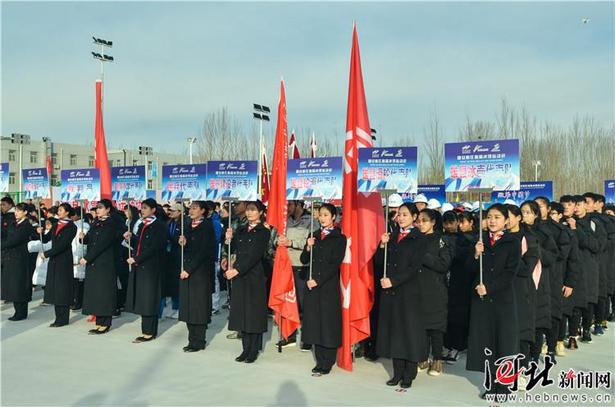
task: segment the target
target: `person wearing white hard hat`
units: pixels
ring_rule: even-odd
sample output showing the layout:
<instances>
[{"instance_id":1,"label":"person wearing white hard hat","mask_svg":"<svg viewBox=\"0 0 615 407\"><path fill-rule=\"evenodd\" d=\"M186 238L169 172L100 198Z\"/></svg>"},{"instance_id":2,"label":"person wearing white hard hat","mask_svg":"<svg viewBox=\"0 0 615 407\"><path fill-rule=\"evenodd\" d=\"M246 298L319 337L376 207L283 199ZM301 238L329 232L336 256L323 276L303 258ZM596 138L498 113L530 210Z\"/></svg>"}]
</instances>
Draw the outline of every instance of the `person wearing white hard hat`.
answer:
<instances>
[{"instance_id":1,"label":"person wearing white hard hat","mask_svg":"<svg viewBox=\"0 0 615 407\"><path fill-rule=\"evenodd\" d=\"M442 204L441 211L443 213L454 210L454 206L450 203L446 202L447 203Z\"/></svg>"},{"instance_id":2,"label":"person wearing white hard hat","mask_svg":"<svg viewBox=\"0 0 615 407\"><path fill-rule=\"evenodd\" d=\"M390 231L398 227L397 222L397 213L399 208L403 203L403 199L399 194L395 193L388 197L389 215L389 231Z\"/></svg>"},{"instance_id":3,"label":"person wearing white hard hat","mask_svg":"<svg viewBox=\"0 0 615 407\"><path fill-rule=\"evenodd\" d=\"M421 194L416 195L415 200L414 198L414 203L416 207L419 211L426 208L427 206L428 201L425 195L421 193Z\"/></svg>"},{"instance_id":4,"label":"person wearing white hard hat","mask_svg":"<svg viewBox=\"0 0 615 407\"><path fill-rule=\"evenodd\" d=\"M427 207L429 209L435 210L439 210L441 208L441 204L440 203L437 199L433 198L432 198L428 200Z\"/></svg>"},{"instance_id":5,"label":"person wearing white hard hat","mask_svg":"<svg viewBox=\"0 0 615 407\"><path fill-rule=\"evenodd\" d=\"M509 205L513 205L518 206L517 202L516 202L513 200L509 198L510 199L506 199L503 203Z\"/></svg>"}]
</instances>

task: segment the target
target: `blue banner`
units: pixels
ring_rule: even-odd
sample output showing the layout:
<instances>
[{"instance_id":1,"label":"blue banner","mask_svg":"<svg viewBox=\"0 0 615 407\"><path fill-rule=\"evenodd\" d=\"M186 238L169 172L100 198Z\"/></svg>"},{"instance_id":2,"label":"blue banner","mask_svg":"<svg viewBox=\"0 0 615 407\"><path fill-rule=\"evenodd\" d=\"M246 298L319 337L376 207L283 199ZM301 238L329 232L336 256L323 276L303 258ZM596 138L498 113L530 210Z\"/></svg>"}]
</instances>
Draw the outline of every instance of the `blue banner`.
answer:
<instances>
[{"instance_id":1,"label":"blue banner","mask_svg":"<svg viewBox=\"0 0 615 407\"><path fill-rule=\"evenodd\" d=\"M492 203L502 203L507 200L513 200L519 207L524 201L533 200L539 196L543 196L547 198L551 201L553 200L553 185L552 181L538 181L534 182L521 182L519 191L500 191L492 193Z\"/></svg>"},{"instance_id":2,"label":"blue banner","mask_svg":"<svg viewBox=\"0 0 615 407\"><path fill-rule=\"evenodd\" d=\"M417 147L392 147L390 148L359 148L358 187L358 192L374 192L384 189L390 189L397 190L398 193L416 193L418 185L417 172Z\"/></svg>"},{"instance_id":3,"label":"blue banner","mask_svg":"<svg viewBox=\"0 0 615 407\"><path fill-rule=\"evenodd\" d=\"M441 204L446 202L446 197L445 186L442 184L428 184L423 185L418 185L417 193L404 193L400 194L404 202L414 202L414 200L418 194L423 194L427 200L432 199L437 199Z\"/></svg>"},{"instance_id":4,"label":"blue banner","mask_svg":"<svg viewBox=\"0 0 615 407\"><path fill-rule=\"evenodd\" d=\"M135 200L144 200L146 197L146 193L145 166L127 166L125 167L112 167L111 172L112 194L112 199L116 201L124 200L129 198Z\"/></svg>"},{"instance_id":5,"label":"blue banner","mask_svg":"<svg viewBox=\"0 0 615 407\"><path fill-rule=\"evenodd\" d=\"M606 180L605 183L604 192L605 198L607 203L615 203L615 180Z\"/></svg>"},{"instance_id":6,"label":"blue banner","mask_svg":"<svg viewBox=\"0 0 615 407\"><path fill-rule=\"evenodd\" d=\"M61 201L66 202L72 202L80 200L91 201L100 201L100 171L96 168L87 168L85 169L79 169L61 170Z\"/></svg>"},{"instance_id":7,"label":"blue banner","mask_svg":"<svg viewBox=\"0 0 615 407\"><path fill-rule=\"evenodd\" d=\"M50 198L50 189L48 173L46 168L35 168L31 169L23 169L22 171L24 195L23 194L23 199L34 199L38 198L42 199L46 199Z\"/></svg>"},{"instance_id":8,"label":"blue banner","mask_svg":"<svg viewBox=\"0 0 615 407\"><path fill-rule=\"evenodd\" d=\"M0 163L0 193L5 193L9 192L9 163Z\"/></svg>"},{"instance_id":9,"label":"blue banner","mask_svg":"<svg viewBox=\"0 0 615 407\"><path fill-rule=\"evenodd\" d=\"M454 192L467 191L472 188L492 188L496 191L511 190L520 190L519 140L515 139L510 140L478 141L445 144L445 180L446 192Z\"/></svg>"},{"instance_id":10,"label":"blue banner","mask_svg":"<svg viewBox=\"0 0 615 407\"><path fill-rule=\"evenodd\" d=\"M162 188L161 201L171 201L183 199L200 200L205 200L207 191L207 164L190 164L186 165L166 165L162 167Z\"/></svg>"},{"instance_id":11,"label":"blue banner","mask_svg":"<svg viewBox=\"0 0 615 407\"><path fill-rule=\"evenodd\" d=\"M287 170L287 191L286 195L288 200L300 200L306 197L320 197L324 200L342 199L342 187L343 183L342 172L342 157L324 157L322 158L312 158L289 160Z\"/></svg>"},{"instance_id":12,"label":"blue banner","mask_svg":"<svg viewBox=\"0 0 615 407\"><path fill-rule=\"evenodd\" d=\"M250 201L258 200L258 165L257 161L208 161L207 186L207 199L220 201L228 197L238 198L239 200Z\"/></svg>"}]
</instances>

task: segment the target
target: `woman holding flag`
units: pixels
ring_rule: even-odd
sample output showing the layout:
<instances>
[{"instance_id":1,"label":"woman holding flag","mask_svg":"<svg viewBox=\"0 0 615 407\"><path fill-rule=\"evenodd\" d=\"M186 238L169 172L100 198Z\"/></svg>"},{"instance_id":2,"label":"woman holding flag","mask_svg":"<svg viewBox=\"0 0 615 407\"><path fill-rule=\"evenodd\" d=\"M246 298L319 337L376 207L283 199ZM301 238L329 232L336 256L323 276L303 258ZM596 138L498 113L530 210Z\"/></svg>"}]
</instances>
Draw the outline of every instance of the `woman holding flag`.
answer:
<instances>
[{"instance_id":1,"label":"woman holding flag","mask_svg":"<svg viewBox=\"0 0 615 407\"><path fill-rule=\"evenodd\" d=\"M329 373L336 360L337 348L341 346L342 335L341 326L341 303L339 283L339 269L345 254L346 244L346 238L339 229L334 226L337 214L336 208L332 204L326 203L319 208L319 220L321 227L314 236L309 238L301 255L301 263L310 264L310 254L312 250L312 272L306 283L308 290L305 294L304 301L302 333L302 342L314 345L317 364L311 371L316 375L323 375Z\"/></svg>"},{"instance_id":2,"label":"woman holding flag","mask_svg":"<svg viewBox=\"0 0 615 407\"><path fill-rule=\"evenodd\" d=\"M150 198L143 201L141 207L142 220L135 235L129 232L124 233L124 238L129 241L134 250L131 257L127 259L127 263L133 267L129 275L127 300L125 310L142 316L142 335L136 338L132 343L139 343L151 341L157 337L159 307L161 295L161 257L164 250L166 232L163 224L157 218L156 214L157 202Z\"/></svg>"},{"instance_id":3,"label":"woman holding flag","mask_svg":"<svg viewBox=\"0 0 615 407\"><path fill-rule=\"evenodd\" d=\"M382 235L380 245L375 257L376 264L384 266L384 254L387 250L387 274L380 281L382 288L377 340L377 352L379 356L393 359L393 377L385 383L390 386L396 386L401 383L401 388L410 388L418 370L418 362L426 360L428 355L427 338L421 305L420 287L418 281L418 273L422 260L420 245L427 240L420 239L420 232L413 227L419 213L414 204L404 203L399 208L397 216L399 228L395 228L391 234L387 233Z\"/></svg>"},{"instance_id":4,"label":"woman holding flag","mask_svg":"<svg viewBox=\"0 0 615 407\"><path fill-rule=\"evenodd\" d=\"M475 293L472 298L468 346L467 365L468 370L484 372L487 365L490 373L489 381L484 382L487 390L481 397L485 398L485 394L504 394L509 392L508 388L494 380L497 368L495 363L499 358L517 355L519 348L519 337L514 282L520 263L521 253L521 245L518 238L507 233L508 211L505 205L497 203L489 207L487 214L487 231L483 232L482 240L476 243L474 256L470 257L469 263L476 272L474 287ZM482 281L479 277L479 259L482 255L483 276Z\"/></svg>"},{"instance_id":5,"label":"woman holding flag","mask_svg":"<svg viewBox=\"0 0 615 407\"><path fill-rule=\"evenodd\" d=\"M231 256L229 269L225 272L225 276L232 286L232 294L230 304L230 312L228 330L242 332L242 352L235 360L239 362L251 363L255 362L262 347L262 334L267 331L267 299L266 278L262 261L266 254L271 232L269 228L263 224L265 208L261 201L247 202L245 213L248 224L240 226L235 233L232 228L228 228L225 235L227 244L231 244Z\"/></svg>"},{"instance_id":6,"label":"woman holding flag","mask_svg":"<svg viewBox=\"0 0 615 407\"><path fill-rule=\"evenodd\" d=\"M217 253L216 239L212 223L207 217L207 204L203 201L193 201L189 210L191 222L187 230L179 238L179 244L184 247L184 254L182 268L180 273L179 292L179 320L187 323L189 344L183 348L184 352L195 352L205 349L205 339L207 326L211 320L211 276L215 269L215 260Z\"/></svg>"}]
</instances>

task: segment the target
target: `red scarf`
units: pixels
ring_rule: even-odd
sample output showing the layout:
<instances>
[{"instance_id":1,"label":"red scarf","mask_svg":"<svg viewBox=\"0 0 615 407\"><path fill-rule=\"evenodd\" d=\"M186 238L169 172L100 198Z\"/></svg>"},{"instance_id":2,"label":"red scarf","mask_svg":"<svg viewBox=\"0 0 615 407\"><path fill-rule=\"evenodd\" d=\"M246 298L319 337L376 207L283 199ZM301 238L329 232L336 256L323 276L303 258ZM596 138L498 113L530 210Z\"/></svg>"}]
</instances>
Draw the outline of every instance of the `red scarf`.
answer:
<instances>
[{"instance_id":1,"label":"red scarf","mask_svg":"<svg viewBox=\"0 0 615 407\"><path fill-rule=\"evenodd\" d=\"M494 246L495 242L496 242L505 234L503 233L505 232L501 231L496 233L489 232L489 234L490 246Z\"/></svg>"},{"instance_id":2,"label":"red scarf","mask_svg":"<svg viewBox=\"0 0 615 407\"><path fill-rule=\"evenodd\" d=\"M408 227L407 229L400 229L399 234L397 240L398 243L408 235L412 229L412 227Z\"/></svg>"},{"instance_id":3,"label":"red scarf","mask_svg":"<svg viewBox=\"0 0 615 407\"><path fill-rule=\"evenodd\" d=\"M136 256L139 256L141 249L141 247L142 239L148 226L153 223L156 219L156 217L154 216L150 216L142 219L143 226L139 235L139 239L137 248L137 252Z\"/></svg>"},{"instance_id":4,"label":"red scarf","mask_svg":"<svg viewBox=\"0 0 615 407\"><path fill-rule=\"evenodd\" d=\"M55 231L54 236L57 236L62 229L68 224L71 222L70 220L66 219L59 219L58 222L57 227Z\"/></svg>"},{"instance_id":5,"label":"red scarf","mask_svg":"<svg viewBox=\"0 0 615 407\"><path fill-rule=\"evenodd\" d=\"M203 222L204 218L202 216L201 218L192 220L191 226L193 229L197 227Z\"/></svg>"},{"instance_id":6,"label":"red scarf","mask_svg":"<svg viewBox=\"0 0 615 407\"><path fill-rule=\"evenodd\" d=\"M326 237L327 236L332 232L334 228L323 228L321 231L320 239L321 241L325 239Z\"/></svg>"}]
</instances>

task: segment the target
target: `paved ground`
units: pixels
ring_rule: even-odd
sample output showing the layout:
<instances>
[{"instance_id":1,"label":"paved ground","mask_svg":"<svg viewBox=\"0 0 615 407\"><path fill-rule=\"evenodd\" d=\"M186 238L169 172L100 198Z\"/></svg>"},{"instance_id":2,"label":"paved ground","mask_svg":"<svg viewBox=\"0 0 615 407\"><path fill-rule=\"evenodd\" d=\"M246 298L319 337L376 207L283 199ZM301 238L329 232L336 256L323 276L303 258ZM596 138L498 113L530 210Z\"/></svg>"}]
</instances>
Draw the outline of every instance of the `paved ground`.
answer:
<instances>
[{"instance_id":1,"label":"paved ground","mask_svg":"<svg viewBox=\"0 0 615 407\"><path fill-rule=\"evenodd\" d=\"M86 335L91 326L80 313L72 313L70 326L57 329L47 327L53 321L53 307L40 305L42 296L37 292L31 306L29 319L21 322L6 321L12 314L12 305L2 305L1 340L1 401L3 406L30 405L92 406L107 405L287 405L291 406L324 405L456 405L488 405L478 398L483 375L464 371L464 361L455 366L447 366L445 374L437 378L421 373L408 392L399 392L383 384L389 377L390 363L384 360L374 363L359 359L355 365L355 372L349 373L335 368L329 376L314 378L309 371L314 365L313 356L294 347L285 349L282 354L276 352L270 330L266 337L265 351L254 365L239 364L232 359L240 353L240 341L226 339L226 313L216 316L207 334L208 346L204 352L185 354L181 349L186 343L187 332L184 324L168 319L161 322L159 339L150 343L132 344L131 340L140 333L140 321L135 315L125 314L113 321L114 327L109 334L98 336ZM545 392L563 394L557 387L557 377L561 369L610 371L615 375L615 325L602 337L563 358L551 372L555 385L545 388ZM608 405L615 405L612 376L610 390L580 392L591 396L608 393L613 397Z\"/></svg>"}]
</instances>

